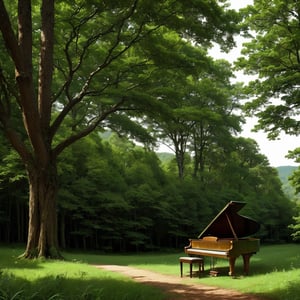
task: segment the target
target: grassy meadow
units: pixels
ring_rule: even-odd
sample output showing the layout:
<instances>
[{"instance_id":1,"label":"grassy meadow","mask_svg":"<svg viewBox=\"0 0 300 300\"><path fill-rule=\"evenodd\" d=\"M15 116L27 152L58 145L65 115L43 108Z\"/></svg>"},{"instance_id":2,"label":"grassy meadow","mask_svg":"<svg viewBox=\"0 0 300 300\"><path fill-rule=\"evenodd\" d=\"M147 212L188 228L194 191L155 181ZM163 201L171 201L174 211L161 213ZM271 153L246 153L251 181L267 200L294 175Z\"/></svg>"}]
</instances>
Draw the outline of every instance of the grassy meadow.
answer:
<instances>
[{"instance_id":1,"label":"grassy meadow","mask_svg":"<svg viewBox=\"0 0 300 300\"><path fill-rule=\"evenodd\" d=\"M66 261L20 260L16 258L21 254L23 249L19 247L4 247L0 248L0 299L75 299L132 300L165 299L161 291L153 287L143 285L116 273L93 268L92 264L109 264L126 265L170 275L180 276L179 263L178 258L184 254L183 252L115 255L69 252L63 253ZM250 269L250 276L242 276L242 259L238 258L236 262L236 277L228 277L228 260L220 259L214 262L220 273L219 277L210 277L208 272L210 268L210 258L205 258L205 274L199 278L195 277L186 281L195 284L199 283L233 289L246 293L250 293L277 300L300 300L300 244L281 244L283 245L262 246L259 252L251 258ZM184 270L186 277L188 272L188 265L184 265Z\"/></svg>"}]
</instances>

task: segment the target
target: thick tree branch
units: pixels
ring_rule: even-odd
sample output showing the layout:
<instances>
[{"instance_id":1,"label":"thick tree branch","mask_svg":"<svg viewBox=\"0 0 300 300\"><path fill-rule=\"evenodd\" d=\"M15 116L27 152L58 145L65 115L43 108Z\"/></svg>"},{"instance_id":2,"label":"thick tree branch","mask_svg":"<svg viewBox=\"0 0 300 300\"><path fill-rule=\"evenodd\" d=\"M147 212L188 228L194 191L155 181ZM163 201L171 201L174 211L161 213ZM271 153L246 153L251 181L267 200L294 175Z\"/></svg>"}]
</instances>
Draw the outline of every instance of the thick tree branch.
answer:
<instances>
[{"instance_id":1,"label":"thick tree branch","mask_svg":"<svg viewBox=\"0 0 300 300\"><path fill-rule=\"evenodd\" d=\"M67 42L65 50L65 54L68 62L69 70L67 79L63 87L65 90L67 97L70 97L69 103L67 104L53 123L51 127L51 134L52 138L65 118L72 109L76 105L83 100L85 96L89 94L89 87L96 75L125 53L129 49L143 37L142 32L145 24L140 25L135 34L129 42L118 51L114 52L121 43L121 35L125 22L135 13L137 2L136 0L125 16L119 20L118 24L109 27L105 32L101 32L93 36L86 42L80 55L78 63L73 68L72 63L72 56L69 52L69 46L72 40L78 36L81 26L84 24L83 21L76 27L74 27L70 38ZM80 68L84 61L85 54L89 47L105 34L109 34L114 27L116 31L115 36L115 40L112 44L101 64L100 64L90 73L81 89L71 101L71 93L69 92L69 88L74 76L75 72ZM147 31L146 36L160 27L158 26ZM91 15L83 20L87 22L94 16L93 12ZM61 94L62 90L58 92Z\"/></svg>"},{"instance_id":2,"label":"thick tree branch","mask_svg":"<svg viewBox=\"0 0 300 300\"><path fill-rule=\"evenodd\" d=\"M21 52L22 58L22 62L24 66L24 70L26 70L27 76L32 76L32 24L31 5L31 1L26 0L28 1L19 1L18 4L18 21L19 19L18 26L19 26L18 30L19 36L18 35L20 49L22 53Z\"/></svg>"},{"instance_id":3,"label":"thick tree branch","mask_svg":"<svg viewBox=\"0 0 300 300\"><path fill-rule=\"evenodd\" d=\"M5 45L9 52L11 57L14 61L17 72L20 72L20 70L23 70L22 63L22 58L18 44L18 41L16 37L12 28L10 20L6 9L3 0L0 0L0 17L1 21L0 24L0 28L5 44Z\"/></svg>"},{"instance_id":4,"label":"thick tree branch","mask_svg":"<svg viewBox=\"0 0 300 300\"><path fill-rule=\"evenodd\" d=\"M40 53L39 76L39 91L38 98L40 117L42 129L46 135L48 129L51 117L51 108L52 104L51 93L52 82L53 66L53 58L54 36L54 0L49 1L42 1L41 14L42 21L41 28L41 48Z\"/></svg>"},{"instance_id":5,"label":"thick tree branch","mask_svg":"<svg viewBox=\"0 0 300 300\"><path fill-rule=\"evenodd\" d=\"M10 125L10 114L11 112L10 101L9 101L13 91L10 91L9 86L3 75L1 71L0 72L0 124L1 124L0 128L9 141L13 147L18 153L25 164L27 164L31 158L30 153L26 147L20 136Z\"/></svg>"},{"instance_id":6,"label":"thick tree branch","mask_svg":"<svg viewBox=\"0 0 300 300\"><path fill-rule=\"evenodd\" d=\"M119 102L105 111L99 116L94 119L92 123L83 130L69 137L57 145L53 150L53 155L57 156L66 148L70 145L89 134L104 120L110 115L115 112L118 111L119 108L126 100L124 96L123 99Z\"/></svg>"},{"instance_id":7,"label":"thick tree branch","mask_svg":"<svg viewBox=\"0 0 300 300\"><path fill-rule=\"evenodd\" d=\"M18 41L13 31L11 23L3 2L3 0L0 0L0 16L1 18L0 27L6 46L15 65L16 79L20 96L18 102L22 110L24 126L35 152L38 156L38 163L40 163L46 159L46 151L40 129L39 116L37 108L36 99L33 85L32 66L32 29L31 25L32 21L31 14L31 0L26 0L18 1L18 21L19 39ZM17 140L14 134L8 134L8 136L12 136L9 140L20 154L20 148L15 141ZM20 155L25 159L25 156Z\"/></svg>"}]
</instances>

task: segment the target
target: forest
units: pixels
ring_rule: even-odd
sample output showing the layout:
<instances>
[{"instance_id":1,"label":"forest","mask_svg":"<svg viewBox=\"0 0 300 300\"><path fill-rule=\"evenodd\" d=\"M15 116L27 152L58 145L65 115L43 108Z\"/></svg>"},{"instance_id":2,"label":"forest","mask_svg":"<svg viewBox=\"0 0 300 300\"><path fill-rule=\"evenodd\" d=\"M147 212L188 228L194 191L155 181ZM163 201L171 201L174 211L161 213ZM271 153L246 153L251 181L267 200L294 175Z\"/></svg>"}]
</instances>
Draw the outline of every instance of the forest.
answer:
<instances>
[{"instance_id":1,"label":"forest","mask_svg":"<svg viewBox=\"0 0 300 300\"><path fill-rule=\"evenodd\" d=\"M170 248L182 249L188 243L188 239L196 236L229 201L242 201L248 203L241 213L254 219L262 225L257 235L263 242L289 242L298 238L300 229L299 204L297 199L284 193L277 171L261 153L255 140L241 137L242 127L247 116L259 117L255 130L267 131L270 139L276 139L281 131L297 136L300 128L297 116L298 108L299 46L297 41L300 34L300 4L289 1L279 1L268 6L261 0L239 11L232 10L227 1L191 1L187 7L185 0L150 1L146 0L103 1L85 1L23 0L16 3L0 0L0 160L0 241L6 243L26 243L25 258L45 257L60 258L60 249L74 248L107 251L148 251ZM209 50L216 44L225 52L235 47L235 38L242 35L249 40L235 64L209 55ZM243 70L246 74L259 76L248 84L234 80L236 70ZM300 191L300 172L298 168L290 178L296 192ZM173 155L168 160L158 153L161 145L168 147ZM300 162L300 148L291 149L290 157Z\"/></svg>"},{"instance_id":2,"label":"forest","mask_svg":"<svg viewBox=\"0 0 300 300\"><path fill-rule=\"evenodd\" d=\"M215 215L230 201L242 201L247 203L241 214L255 219L262 226L257 235L264 242L283 242L292 241L288 227L293 222L292 217L295 213L295 202L287 198L282 191L282 185L276 169L269 166L267 159L260 154L254 141L237 138L232 140L231 150L219 148L219 154L213 153L213 157L207 154L206 172L200 176L194 176L194 159L186 154L186 174L183 180L179 178L175 156L157 153L146 149L114 134L100 134L96 132L71 147L63 153L58 165L59 182L60 186L58 196L58 222L60 246L65 249L73 248L108 251L152 251L173 248L180 250L187 246L189 238L196 238L199 234L212 220ZM27 238L28 194L28 183L20 161L13 150L3 144L1 152L4 164L1 168L1 241L7 243L25 243Z\"/></svg>"}]
</instances>

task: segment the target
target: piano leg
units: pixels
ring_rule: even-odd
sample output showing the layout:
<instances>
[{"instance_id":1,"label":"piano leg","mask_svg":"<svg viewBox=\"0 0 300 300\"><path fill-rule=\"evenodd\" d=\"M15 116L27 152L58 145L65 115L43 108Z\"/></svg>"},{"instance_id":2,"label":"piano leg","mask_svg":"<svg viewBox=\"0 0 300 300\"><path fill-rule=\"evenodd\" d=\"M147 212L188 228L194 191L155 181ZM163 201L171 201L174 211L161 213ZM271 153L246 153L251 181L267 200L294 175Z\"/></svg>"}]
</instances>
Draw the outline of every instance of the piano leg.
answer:
<instances>
[{"instance_id":1,"label":"piano leg","mask_svg":"<svg viewBox=\"0 0 300 300\"><path fill-rule=\"evenodd\" d=\"M242 255L243 259L244 267L244 272L247 276L249 274L250 258L252 255L252 253L248 254L244 254Z\"/></svg>"},{"instance_id":2,"label":"piano leg","mask_svg":"<svg viewBox=\"0 0 300 300\"><path fill-rule=\"evenodd\" d=\"M229 276L233 276L234 275L235 267L235 263L236 257L234 257L230 256L229 259Z\"/></svg>"}]
</instances>

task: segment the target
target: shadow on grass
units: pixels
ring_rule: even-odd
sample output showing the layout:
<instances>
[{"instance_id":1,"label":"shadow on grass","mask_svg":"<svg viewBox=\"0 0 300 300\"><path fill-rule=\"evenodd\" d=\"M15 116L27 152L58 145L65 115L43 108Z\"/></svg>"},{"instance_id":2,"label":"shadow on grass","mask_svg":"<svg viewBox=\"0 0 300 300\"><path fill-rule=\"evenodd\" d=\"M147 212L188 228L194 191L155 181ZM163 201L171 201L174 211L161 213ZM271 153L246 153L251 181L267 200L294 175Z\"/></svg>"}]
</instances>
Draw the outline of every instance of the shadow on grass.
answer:
<instances>
[{"instance_id":1,"label":"shadow on grass","mask_svg":"<svg viewBox=\"0 0 300 300\"><path fill-rule=\"evenodd\" d=\"M262 246L259 252L253 255L250 260L250 273L261 274L268 273L277 270L289 270L297 268L300 268L300 250L299 252L300 245L294 244L284 244L280 245ZM174 253L153 253L147 254L143 253L127 254L89 254L85 255L81 253L67 253L66 257L70 259L75 257L77 260L89 263L90 264L103 264L126 265L138 266L147 264L150 265L165 265L170 267L179 265L179 257L187 255L182 252ZM220 259L215 260L216 268L228 268L229 263L227 259ZM241 255L236 261L236 271L243 273L242 266L243 265ZM211 261L210 257L205 257L205 267L206 269L210 268ZM224 274L228 274L228 270Z\"/></svg>"},{"instance_id":2,"label":"shadow on grass","mask_svg":"<svg viewBox=\"0 0 300 300\"><path fill-rule=\"evenodd\" d=\"M276 289L272 290L272 292L269 292L268 295L269 299L280 300L300 300L300 277L298 281L291 282L285 285L285 287L279 287Z\"/></svg>"},{"instance_id":3,"label":"shadow on grass","mask_svg":"<svg viewBox=\"0 0 300 300\"><path fill-rule=\"evenodd\" d=\"M23 253L21 248L17 247L16 248L12 247L3 246L1 247L0 248L0 265L1 269L36 269L40 268L40 263L41 265L42 260L36 259L37 260L32 260L19 258L19 256Z\"/></svg>"},{"instance_id":4,"label":"shadow on grass","mask_svg":"<svg viewBox=\"0 0 300 300\"><path fill-rule=\"evenodd\" d=\"M87 278L83 275L75 279L66 278L63 274L55 277L49 276L30 282L18 277L10 276L4 277L2 273L0 280L0 299L11 299L14 295L18 295L13 299L51 299L91 299L107 299L111 300L136 299L142 300L155 299L164 299L159 290L147 290L149 287L127 280L104 278L100 276L94 279ZM300 268L300 256L299 245L294 244L290 245L282 245L262 246L259 252L250 259L250 274L243 280L238 280L235 282L241 282L250 283L255 285L261 278L273 278L268 275L278 273L279 279L282 283L267 291L268 299L300 300L300 276L297 279L298 273L289 279L287 275ZM65 253L64 255L68 262L85 262L91 264L102 264L127 265L144 268L163 273L163 269L169 271L167 274L179 276L179 257L185 255L183 252L173 253L161 253L114 255L93 254L80 252L82 253ZM1 268L6 268L41 269L40 261L15 260L21 252L17 252L11 251L8 259L0 254L0 264ZM233 283L228 275L229 265L228 260L222 259L216 260L216 267L220 273L220 279L223 280L229 289ZM242 258L238 258L236 262L236 279L243 278ZM210 258L205 258L205 266L206 272L204 278L209 278ZM174 285L166 283L170 289L177 288L181 288L181 285ZM10 296L1 298L3 292ZM209 284L211 280L203 280ZM249 276L249 280L245 279Z\"/></svg>"},{"instance_id":5,"label":"shadow on grass","mask_svg":"<svg viewBox=\"0 0 300 300\"><path fill-rule=\"evenodd\" d=\"M224 259L219 259L215 261L215 268L219 271L219 275L217 279L210 278L209 273L211 261L209 257L205 257L205 275L197 283L222 286L225 288L233 288L237 290L245 290L250 291L265 299L296 300L300 300L300 278L299 274L300 264L300 256L299 245L295 244L283 244L281 245L262 246L259 252L251 257L250 264L250 271L249 275L245 277L243 273L243 262L241 257L237 258L234 280L228 276L229 266L228 260ZM92 258L95 263L102 264L129 265L135 267L140 267L143 269L147 269L161 273L179 276L179 257L186 254L182 253L166 254L163 253L151 255L124 255L120 256L108 255L102 255ZM265 283L268 287L264 288ZM286 278L291 275L290 279ZM164 271L168 269L168 273Z\"/></svg>"},{"instance_id":6,"label":"shadow on grass","mask_svg":"<svg viewBox=\"0 0 300 300\"><path fill-rule=\"evenodd\" d=\"M216 287L207 285L197 284L192 285L173 283L165 283L160 287L164 290L170 294L168 295L176 295L176 293L178 297L178 291L186 299L191 299L196 300L194 299L209 300L245 300L254 299L257 295L257 299L266 300L272 299L259 294L251 295L241 293L226 289ZM153 285L153 281L144 281L145 284ZM175 297L170 299L177 299Z\"/></svg>"},{"instance_id":7,"label":"shadow on grass","mask_svg":"<svg viewBox=\"0 0 300 300\"><path fill-rule=\"evenodd\" d=\"M250 269L249 276L253 276L257 275L268 274L273 272L294 270L300 268L300 245L294 244L283 244L281 245L263 246L258 253L253 255L250 260ZM220 268L222 275L227 275L229 268L229 261L222 259L218 259L216 262L216 268ZM240 256L236 261L236 266L235 270L237 274L243 275L243 262ZM210 268L209 264L209 260L206 259L206 267Z\"/></svg>"},{"instance_id":8,"label":"shadow on grass","mask_svg":"<svg viewBox=\"0 0 300 300\"><path fill-rule=\"evenodd\" d=\"M150 300L154 299L161 300L165 299L161 291L157 288L137 283L133 281L110 278L93 278L95 279L81 277L77 279L67 278L63 276L47 276L33 281L29 281L19 277L2 273L0 279L0 299L7 299L22 300L26 299L37 300L53 299L76 300L81 300L86 299L95 300L99 299L106 300Z\"/></svg>"}]
</instances>

